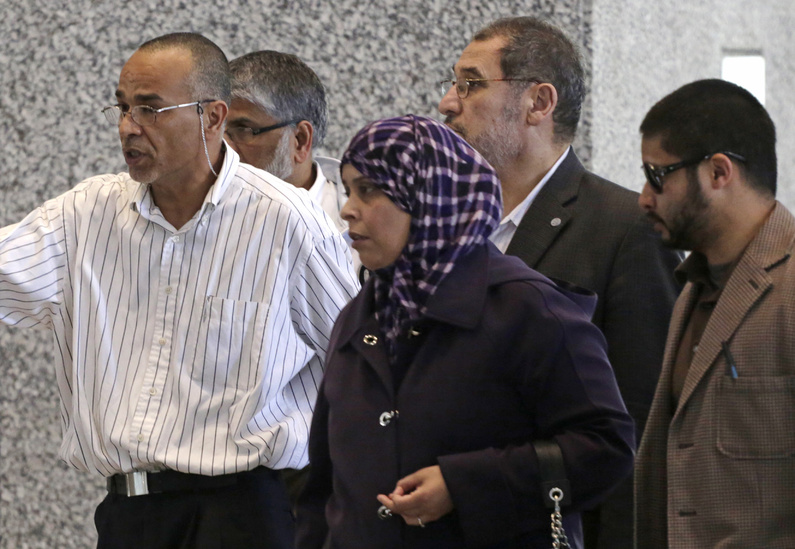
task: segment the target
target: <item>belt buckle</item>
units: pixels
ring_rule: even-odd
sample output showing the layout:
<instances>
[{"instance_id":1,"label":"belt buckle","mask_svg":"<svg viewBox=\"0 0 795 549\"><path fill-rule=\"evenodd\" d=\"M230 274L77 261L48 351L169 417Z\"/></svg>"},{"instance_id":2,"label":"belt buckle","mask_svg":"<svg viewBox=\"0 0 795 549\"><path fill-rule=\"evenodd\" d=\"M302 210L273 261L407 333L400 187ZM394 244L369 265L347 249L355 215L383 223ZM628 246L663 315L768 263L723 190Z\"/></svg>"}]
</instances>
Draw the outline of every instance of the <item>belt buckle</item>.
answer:
<instances>
[{"instance_id":1,"label":"belt buckle","mask_svg":"<svg viewBox=\"0 0 795 549\"><path fill-rule=\"evenodd\" d=\"M148 481L148 473L144 471L134 471L123 475L125 479L126 491L128 497L145 495L149 494Z\"/></svg>"}]
</instances>

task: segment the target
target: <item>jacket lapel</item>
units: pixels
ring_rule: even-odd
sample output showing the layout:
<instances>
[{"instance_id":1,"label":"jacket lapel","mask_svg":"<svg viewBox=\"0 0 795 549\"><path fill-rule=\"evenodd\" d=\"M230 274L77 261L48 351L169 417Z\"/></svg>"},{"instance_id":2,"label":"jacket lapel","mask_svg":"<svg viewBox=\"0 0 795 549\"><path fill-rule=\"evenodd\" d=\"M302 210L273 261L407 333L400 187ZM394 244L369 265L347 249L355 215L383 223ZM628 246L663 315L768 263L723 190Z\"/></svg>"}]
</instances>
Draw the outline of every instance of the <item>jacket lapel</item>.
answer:
<instances>
[{"instance_id":1,"label":"jacket lapel","mask_svg":"<svg viewBox=\"0 0 795 549\"><path fill-rule=\"evenodd\" d=\"M778 203L766 222L743 254L726 285L708 322L687 375L678 409L681 410L698 385L712 366L721 351L724 341L728 344L749 311L773 287L773 280L769 273L770 269L789 259L789 251L795 232L795 219Z\"/></svg>"},{"instance_id":2,"label":"jacket lapel","mask_svg":"<svg viewBox=\"0 0 795 549\"><path fill-rule=\"evenodd\" d=\"M343 329L340 334L338 347L342 350L346 345L350 345L357 353L361 355L369 366L373 369L380 380L390 393L394 392L393 381L386 352L385 343L381 334L373 311L374 289L374 279L370 278L352 304L348 319L343 325Z\"/></svg>"},{"instance_id":3,"label":"jacket lapel","mask_svg":"<svg viewBox=\"0 0 795 549\"><path fill-rule=\"evenodd\" d=\"M571 148L566 157L535 199L523 217L505 253L519 257L529 266L536 267L546 251L569 222L572 215L572 205L576 203L581 177L586 171Z\"/></svg>"}]
</instances>

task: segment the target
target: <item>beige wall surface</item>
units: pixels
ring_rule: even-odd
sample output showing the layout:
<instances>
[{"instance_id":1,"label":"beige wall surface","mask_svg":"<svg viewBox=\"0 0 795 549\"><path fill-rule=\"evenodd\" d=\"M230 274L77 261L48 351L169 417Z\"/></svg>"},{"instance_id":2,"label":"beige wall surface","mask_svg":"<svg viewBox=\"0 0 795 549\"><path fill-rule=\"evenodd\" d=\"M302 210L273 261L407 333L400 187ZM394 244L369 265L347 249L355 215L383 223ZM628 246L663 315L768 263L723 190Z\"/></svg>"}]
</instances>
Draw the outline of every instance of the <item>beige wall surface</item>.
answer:
<instances>
[{"instance_id":1,"label":"beige wall surface","mask_svg":"<svg viewBox=\"0 0 795 549\"><path fill-rule=\"evenodd\" d=\"M790 37L795 21L795 3L790 0L759 0L755 2L736 0L706 0L699 2L680 0L661 0L653 2L617 0L594 0L592 14L592 127L592 167L594 171L625 186L638 190L642 187L639 126L646 113L655 102L687 82L704 78L720 78L724 51L759 51L766 59L766 106L777 128L779 200L795 211L795 108L795 41Z\"/></svg>"},{"instance_id":2,"label":"beige wall surface","mask_svg":"<svg viewBox=\"0 0 795 549\"><path fill-rule=\"evenodd\" d=\"M276 49L301 55L320 76L329 90L330 126L324 153L339 156L353 133L369 120L411 112L436 116L437 81L445 77L474 30L496 17L518 14L540 14L561 25L580 44L593 82L576 146L579 155L599 174L638 191L641 186L638 126L647 109L666 93L693 79L719 76L723 49L761 50L767 59L767 104L779 131L780 196L785 203L795 208L794 168L795 110L791 88L795 74L795 42L789 38L795 12L793 0L705 0L699 3L682 0L489 0L331 0L139 0L3 0L0 9L0 227L16 221L41 202L65 191L89 175L125 170L114 128L107 126L99 110L112 101L120 68L139 43L167 32L191 30L203 33L222 47L230 59L256 49ZM45 548L85 548L94 546L93 509L103 496L103 479L69 469L58 460L61 415L52 366L52 337L45 331L0 329L0 549Z\"/></svg>"}]
</instances>

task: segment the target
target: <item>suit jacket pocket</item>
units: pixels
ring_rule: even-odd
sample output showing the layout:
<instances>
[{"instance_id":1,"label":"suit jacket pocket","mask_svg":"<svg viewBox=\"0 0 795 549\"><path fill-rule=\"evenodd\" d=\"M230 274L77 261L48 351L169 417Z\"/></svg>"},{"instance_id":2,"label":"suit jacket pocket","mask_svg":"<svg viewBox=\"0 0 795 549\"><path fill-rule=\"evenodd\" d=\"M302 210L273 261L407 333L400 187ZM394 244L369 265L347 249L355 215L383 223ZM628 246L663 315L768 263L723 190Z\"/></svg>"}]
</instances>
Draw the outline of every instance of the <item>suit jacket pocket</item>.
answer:
<instances>
[{"instance_id":1,"label":"suit jacket pocket","mask_svg":"<svg viewBox=\"0 0 795 549\"><path fill-rule=\"evenodd\" d=\"M766 376L733 378L727 376L720 379L717 398L718 412L717 444L720 452L729 457L740 459L765 459L786 458L795 455L795 376Z\"/></svg>"}]
</instances>

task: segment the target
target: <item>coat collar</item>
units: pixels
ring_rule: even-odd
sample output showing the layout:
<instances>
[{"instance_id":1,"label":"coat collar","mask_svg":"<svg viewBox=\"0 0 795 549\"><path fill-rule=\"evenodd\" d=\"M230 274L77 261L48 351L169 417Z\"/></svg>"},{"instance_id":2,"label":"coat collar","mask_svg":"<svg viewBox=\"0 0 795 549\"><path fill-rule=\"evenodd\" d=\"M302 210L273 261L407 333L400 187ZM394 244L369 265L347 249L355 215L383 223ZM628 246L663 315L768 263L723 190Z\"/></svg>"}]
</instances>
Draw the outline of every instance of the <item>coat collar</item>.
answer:
<instances>
[{"instance_id":1,"label":"coat collar","mask_svg":"<svg viewBox=\"0 0 795 549\"><path fill-rule=\"evenodd\" d=\"M724 342L728 344L748 312L774 286L770 271L789 260L795 236L795 219L785 207L777 202L766 222L745 250L729 279L708 322L686 378L678 409L682 409L721 351ZM691 283L687 285L682 313L673 329L671 341L678 342L698 294ZM675 349L671 348L668 360L673 360Z\"/></svg>"},{"instance_id":2,"label":"coat collar","mask_svg":"<svg viewBox=\"0 0 795 549\"><path fill-rule=\"evenodd\" d=\"M535 199L522 219L506 251L507 254L522 257L530 267L536 266L545 252L568 223L572 215L571 205L576 203L582 176L587 172L572 149Z\"/></svg>"}]
</instances>

